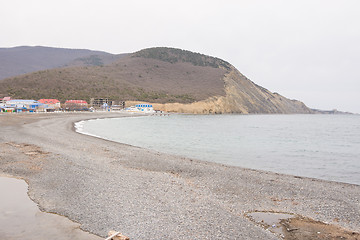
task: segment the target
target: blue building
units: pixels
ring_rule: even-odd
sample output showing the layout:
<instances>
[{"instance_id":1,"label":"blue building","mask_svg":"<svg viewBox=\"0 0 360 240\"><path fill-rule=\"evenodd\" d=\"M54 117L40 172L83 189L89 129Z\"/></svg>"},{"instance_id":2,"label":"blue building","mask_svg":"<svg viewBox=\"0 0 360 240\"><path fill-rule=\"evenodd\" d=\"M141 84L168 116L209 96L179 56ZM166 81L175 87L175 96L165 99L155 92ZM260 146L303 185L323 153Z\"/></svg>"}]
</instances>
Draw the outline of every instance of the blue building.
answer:
<instances>
[{"instance_id":1,"label":"blue building","mask_svg":"<svg viewBox=\"0 0 360 240\"><path fill-rule=\"evenodd\" d=\"M34 112L39 109L45 109L46 107L47 106L37 101L33 100L14 99L6 102L6 107L16 109L16 112L23 112L25 111Z\"/></svg>"}]
</instances>

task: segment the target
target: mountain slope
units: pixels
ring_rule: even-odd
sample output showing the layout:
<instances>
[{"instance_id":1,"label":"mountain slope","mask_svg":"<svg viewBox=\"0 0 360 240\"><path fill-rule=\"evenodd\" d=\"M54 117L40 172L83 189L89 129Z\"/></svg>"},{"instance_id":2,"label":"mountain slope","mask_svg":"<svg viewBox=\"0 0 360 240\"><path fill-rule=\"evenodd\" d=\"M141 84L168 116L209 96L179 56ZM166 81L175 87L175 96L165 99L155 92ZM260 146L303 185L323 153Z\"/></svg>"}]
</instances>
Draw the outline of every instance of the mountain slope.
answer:
<instances>
[{"instance_id":1,"label":"mountain slope","mask_svg":"<svg viewBox=\"0 0 360 240\"><path fill-rule=\"evenodd\" d=\"M268 90L262 87L257 85L248 79L232 66L227 73L223 76L225 95L223 96L213 96L203 100L194 102L190 104L175 103L153 104L156 109L169 112L188 113L202 114L225 113L260 114L278 114L313 113L313 110L309 109L305 104L299 101L288 99L276 93L272 93ZM139 103L139 101L135 101L131 102L128 102L128 105L133 105Z\"/></svg>"},{"instance_id":2,"label":"mountain slope","mask_svg":"<svg viewBox=\"0 0 360 240\"><path fill-rule=\"evenodd\" d=\"M38 46L34 47L24 46L20 47L8 48L0 48L0 80L6 78L19 75L41 70L63 67L67 65L102 65L110 63L122 56L110 54L105 52L80 49L73 49L55 48Z\"/></svg>"},{"instance_id":3,"label":"mountain slope","mask_svg":"<svg viewBox=\"0 0 360 240\"><path fill-rule=\"evenodd\" d=\"M6 79L0 82L0 95L8 95L19 98L33 98L38 99L50 96L57 98L62 101L71 98L81 98L88 99L92 97L108 97L121 100L138 100L162 103L175 102L188 103L205 99L215 95L225 95L223 77L226 71L220 68L195 66L188 62L181 62L173 63L156 59L138 57L134 54L123 58L109 65L92 67L71 67L56 69L46 70Z\"/></svg>"},{"instance_id":4,"label":"mountain slope","mask_svg":"<svg viewBox=\"0 0 360 240\"><path fill-rule=\"evenodd\" d=\"M265 89L257 85L248 79L230 64L220 59L184 50L169 48L149 48L126 56L108 65L87 67L70 67L58 69L47 70L7 79L0 81L0 95L9 95L20 98L57 98L62 101L66 99L82 98L87 100L92 97L109 97L116 100L127 100L130 104L140 101L154 103L158 109L177 112L200 113L310 113L311 111L301 102L288 99Z\"/></svg>"}]
</instances>

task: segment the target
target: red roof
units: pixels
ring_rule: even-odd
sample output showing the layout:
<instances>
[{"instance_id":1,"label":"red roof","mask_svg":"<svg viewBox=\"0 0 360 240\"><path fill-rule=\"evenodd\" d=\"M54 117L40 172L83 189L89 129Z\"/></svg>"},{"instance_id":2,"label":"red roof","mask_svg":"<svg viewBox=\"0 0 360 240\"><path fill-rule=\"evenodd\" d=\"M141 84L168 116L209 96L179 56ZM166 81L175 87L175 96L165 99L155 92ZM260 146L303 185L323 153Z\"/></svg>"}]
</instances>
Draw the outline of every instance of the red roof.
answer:
<instances>
[{"instance_id":1,"label":"red roof","mask_svg":"<svg viewBox=\"0 0 360 240\"><path fill-rule=\"evenodd\" d=\"M5 97L1 100L6 101L10 101L11 99L11 97Z\"/></svg>"},{"instance_id":2,"label":"red roof","mask_svg":"<svg viewBox=\"0 0 360 240\"><path fill-rule=\"evenodd\" d=\"M59 100L55 99L41 99L37 101L44 104L55 104L61 102Z\"/></svg>"},{"instance_id":3,"label":"red roof","mask_svg":"<svg viewBox=\"0 0 360 240\"><path fill-rule=\"evenodd\" d=\"M64 103L71 103L82 104L86 104L88 103L84 100L68 100Z\"/></svg>"}]
</instances>

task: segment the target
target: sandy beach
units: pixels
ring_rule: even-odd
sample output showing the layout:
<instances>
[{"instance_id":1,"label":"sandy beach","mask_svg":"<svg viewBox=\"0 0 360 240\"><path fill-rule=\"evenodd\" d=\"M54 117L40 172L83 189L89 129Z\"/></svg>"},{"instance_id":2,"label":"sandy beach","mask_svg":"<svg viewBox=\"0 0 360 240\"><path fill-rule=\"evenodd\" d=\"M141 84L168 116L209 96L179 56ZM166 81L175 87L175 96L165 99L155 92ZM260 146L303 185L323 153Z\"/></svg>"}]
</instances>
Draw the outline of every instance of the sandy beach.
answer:
<instances>
[{"instance_id":1,"label":"sandy beach","mask_svg":"<svg viewBox=\"0 0 360 240\"><path fill-rule=\"evenodd\" d=\"M119 231L133 240L138 239L279 239L279 235L275 234L249 219L246 214L254 211L274 212L294 214L298 222L283 222L285 239L337 239L336 236L360 240L360 186L241 168L180 157L109 141L74 132L74 122L89 119L109 117L125 117L130 115L118 113L77 113L53 114L0 114L1 133L0 138L0 174L25 179L29 185L29 196L44 211L62 215L81 225L81 229L105 238L109 230Z\"/></svg>"}]
</instances>

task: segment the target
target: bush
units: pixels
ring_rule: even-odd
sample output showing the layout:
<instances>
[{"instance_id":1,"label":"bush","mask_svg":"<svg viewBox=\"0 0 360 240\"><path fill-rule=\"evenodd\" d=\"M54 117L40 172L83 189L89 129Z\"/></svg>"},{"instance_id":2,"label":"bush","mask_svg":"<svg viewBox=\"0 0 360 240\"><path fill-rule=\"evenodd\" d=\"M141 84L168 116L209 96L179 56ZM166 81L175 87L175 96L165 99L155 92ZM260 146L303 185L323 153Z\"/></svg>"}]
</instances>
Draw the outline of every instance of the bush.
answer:
<instances>
[{"instance_id":1,"label":"bush","mask_svg":"<svg viewBox=\"0 0 360 240\"><path fill-rule=\"evenodd\" d=\"M160 60L166 62L172 63L181 62L187 62L191 63L196 66L209 66L214 68L218 68L222 67L229 70L231 65L227 62L218 58L213 57L204 55L199 53L196 53L184 50L172 48L164 48L160 47L156 48L145 49L137 52L132 55L132 57L137 57L150 58Z\"/></svg>"}]
</instances>

